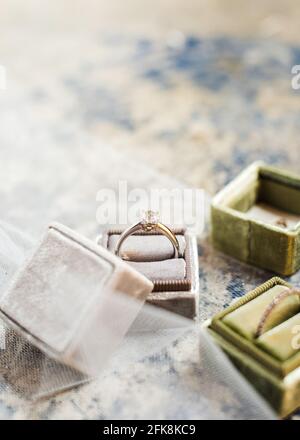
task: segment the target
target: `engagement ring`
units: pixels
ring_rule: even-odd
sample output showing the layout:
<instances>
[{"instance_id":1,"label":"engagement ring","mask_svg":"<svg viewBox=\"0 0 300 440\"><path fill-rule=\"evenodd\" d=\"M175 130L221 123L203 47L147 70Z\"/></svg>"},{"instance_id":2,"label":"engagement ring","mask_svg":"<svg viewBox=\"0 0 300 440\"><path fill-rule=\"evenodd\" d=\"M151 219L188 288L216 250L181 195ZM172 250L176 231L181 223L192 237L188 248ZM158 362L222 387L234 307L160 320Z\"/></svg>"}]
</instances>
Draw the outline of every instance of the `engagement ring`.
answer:
<instances>
[{"instance_id":1,"label":"engagement ring","mask_svg":"<svg viewBox=\"0 0 300 440\"><path fill-rule=\"evenodd\" d=\"M173 232L165 225L159 222L159 218L158 213L150 210L146 211L143 219L139 222L130 227L124 231L121 235L116 247L115 252L116 256L121 256L120 254L121 248L125 240L130 236L138 232L150 233L154 232L158 232L167 237L173 246L174 252L173 258L180 258L180 248L178 240Z\"/></svg>"}]
</instances>

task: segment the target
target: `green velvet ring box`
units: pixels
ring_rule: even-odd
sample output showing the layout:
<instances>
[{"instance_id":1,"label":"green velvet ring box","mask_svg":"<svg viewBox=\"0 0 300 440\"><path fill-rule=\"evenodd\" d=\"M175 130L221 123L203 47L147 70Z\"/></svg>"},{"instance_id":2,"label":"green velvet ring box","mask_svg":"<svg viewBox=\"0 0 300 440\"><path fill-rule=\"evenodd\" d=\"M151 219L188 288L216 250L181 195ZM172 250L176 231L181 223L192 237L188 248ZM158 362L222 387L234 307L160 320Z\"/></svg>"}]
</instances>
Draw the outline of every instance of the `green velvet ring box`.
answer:
<instances>
[{"instance_id":1,"label":"green velvet ring box","mask_svg":"<svg viewBox=\"0 0 300 440\"><path fill-rule=\"evenodd\" d=\"M300 407L300 296L289 296L280 303L278 301L278 295L289 290L292 286L276 276L268 281L247 294L220 313L206 324L209 332L217 343L225 352L240 371L264 397L281 417L285 417ZM263 313L276 296L277 303L274 311L266 323L264 330L259 337L256 331Z\"/></svg>"},{"instance_id":2,"label":"green velvet ring box","mask_svg":"<svg viewBox=\"0 0 300 440\"><path fill-rule=\"evenodd\" d=\"M219 250L240 260L274 272L280 275L288 276L296 272L300 267L300 177L291 173L266 165L261 162L255 162L222 190L213 198L211 210L212 234L213 245Z\"/></svg>"}]
</instances>

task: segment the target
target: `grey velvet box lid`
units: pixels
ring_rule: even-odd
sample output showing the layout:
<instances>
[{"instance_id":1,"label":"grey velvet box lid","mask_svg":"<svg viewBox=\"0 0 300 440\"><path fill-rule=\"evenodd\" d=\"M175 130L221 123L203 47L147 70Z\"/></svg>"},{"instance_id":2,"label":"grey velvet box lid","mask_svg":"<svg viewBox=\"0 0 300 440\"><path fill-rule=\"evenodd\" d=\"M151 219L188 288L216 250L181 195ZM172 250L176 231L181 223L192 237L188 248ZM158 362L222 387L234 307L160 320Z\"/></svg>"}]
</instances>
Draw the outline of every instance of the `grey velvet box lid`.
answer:
<instances>
[{"instance_id":1,"label":"grey velvet box lid","mask_svg":"<svg viewBox=\"0 0 300 440\"><path fill-rule=\"evenodd\" d=\"M126 332L135 318L147 296L152 291L153 285L150 281L107 250L61 224L53 223L48 228L42 240L34 252L15 276L7 291L0 299L0 315L12 328L44 352L62 362L86 372L85 361L80 352L86 340L90 345L93 338L95 357L95 366L100 365L104 356L99 354L103 348L103 337L107 339L110 327L114 322L118 321L118 334L121 338ZM112 295L117 292L126 299L133 298L136 305L128 311L113 309ZM95 339L95 331L102 329L101 333Z\"/></svg>"}]
</instances>

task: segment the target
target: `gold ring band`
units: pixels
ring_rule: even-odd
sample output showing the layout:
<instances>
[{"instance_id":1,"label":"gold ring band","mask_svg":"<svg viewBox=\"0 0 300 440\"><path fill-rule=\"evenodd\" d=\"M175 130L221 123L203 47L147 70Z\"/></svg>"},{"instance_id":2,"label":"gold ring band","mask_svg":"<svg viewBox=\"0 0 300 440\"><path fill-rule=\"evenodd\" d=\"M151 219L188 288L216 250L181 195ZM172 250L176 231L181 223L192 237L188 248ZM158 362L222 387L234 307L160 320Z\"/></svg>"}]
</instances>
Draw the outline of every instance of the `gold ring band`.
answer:
<instances>
[{"instance_id":1,"label":"gold ring band","mask_svg":"<svg viewBox=\"0 0 300 440\"><path fill-rule=\"evenodd\" d=\"M155 213L151 211L147 211L145 219L135 224L124 231L121 235L118 242L115 251L116 256L120 256L121 247L127 238L134 234L138 232L159 232L167 238L169 239L173 246L174 252L173 258L180 258L180 248L178 240L174 233L165 225L157 221L155 217Z\"/></svg>"},{"instance_id":2,"label":"gold ring band","mask_svg":"<svg viewBox=\"0 0 300 440\"><path fill-rule=\"evenodd\" d=\"M285 299L285 298L296 295L300 297L300 289L292 288L288 290L283 292L282 292L274 298L265 310L262 316L258 325L256 333L256 337L260 337L263 332L264 327L267 320L270 315L275 307Z\"/></svg>"}]
</instances>

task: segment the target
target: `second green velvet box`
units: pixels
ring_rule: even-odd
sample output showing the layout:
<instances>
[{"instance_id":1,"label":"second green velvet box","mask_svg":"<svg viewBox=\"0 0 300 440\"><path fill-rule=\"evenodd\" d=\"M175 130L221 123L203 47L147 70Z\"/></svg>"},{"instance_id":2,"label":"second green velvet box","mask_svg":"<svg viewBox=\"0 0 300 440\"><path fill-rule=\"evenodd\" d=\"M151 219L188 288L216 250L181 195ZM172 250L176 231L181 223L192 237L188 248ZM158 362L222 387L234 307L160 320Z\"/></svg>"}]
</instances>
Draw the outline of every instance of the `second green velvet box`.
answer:
<instances>
[{"instance_id":1,"label":"second green velvet box","mask_svg":"<svg viewBox=\"0 0 300 440\"><path fill-rule=\"evenodd\" d=\"M268 166L261 162L255 162L215 196L212 202L211 212L212 230L212 241L214 246L223 252L240 260L274 272L280 275L288 276L300 269L300 177L292 173Z\"/></svg>"},{"instance_id":2,"label":"second green velvet box","mask_svg":"<svg viewBox=\"0 0 300 440\"><path fill-rule=\"evenodd\" d=\"M238 369L264 397L281 417L285 417L300 407L300 290L291 289L292 286L278 277L275 277L245 295L205 324L214 340L225 352L230 358ZM270 304L273 308L267 320L262 320L267 309L270 311ZM258 334L261 322L265 323L263 330Z\"/></svg>"}]
</instances>

